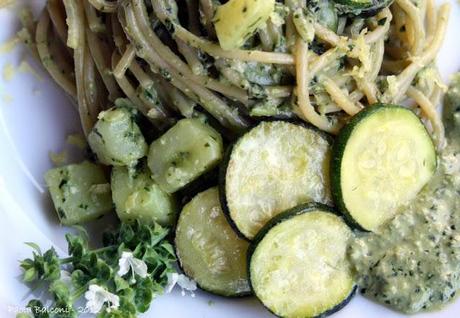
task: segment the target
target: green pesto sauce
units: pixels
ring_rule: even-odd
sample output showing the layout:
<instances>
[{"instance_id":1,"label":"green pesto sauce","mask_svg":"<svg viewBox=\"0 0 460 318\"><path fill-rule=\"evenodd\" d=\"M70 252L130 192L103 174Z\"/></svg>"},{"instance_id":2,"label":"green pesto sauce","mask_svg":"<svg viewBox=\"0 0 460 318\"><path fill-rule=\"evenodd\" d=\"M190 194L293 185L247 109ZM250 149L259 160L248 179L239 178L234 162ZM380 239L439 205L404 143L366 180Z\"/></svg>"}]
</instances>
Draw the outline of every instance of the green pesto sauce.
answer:
<instances>
[{"instance_id":1,"label":"green pesto sauce","mask_svg":"<svg viewBox=\"0 0 460 318\"><path fill-rule=\"evenodd\" d=\"M403 212L376 232L361 235L351 244L349 256L357 272L359 286L362 294L402 312L413 313L424 310L437 309L454 297L460 288L460 73L454 79L447 95L444 116L448 145L439 156L439 167L436 175L411 204L403 208Z\"/></svg>"}]
</instances>

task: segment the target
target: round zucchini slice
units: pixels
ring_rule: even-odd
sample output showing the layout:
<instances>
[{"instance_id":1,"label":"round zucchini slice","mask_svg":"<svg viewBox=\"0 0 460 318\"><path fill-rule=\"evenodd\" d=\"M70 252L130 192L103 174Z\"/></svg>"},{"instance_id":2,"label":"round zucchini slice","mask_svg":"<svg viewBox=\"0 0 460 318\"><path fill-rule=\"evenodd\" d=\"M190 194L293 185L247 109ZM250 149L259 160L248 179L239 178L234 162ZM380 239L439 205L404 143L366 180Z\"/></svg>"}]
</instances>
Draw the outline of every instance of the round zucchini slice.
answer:
<instances>
[{"instance_id":1,"label":"round zucchini slice","mask_svg":"<svg viewBox=\"0 0 460 318\"><path fill-rule=\"evenodd\" d=\"M240 138L227 154L226 163L222 168L220 177L222 205L230 222L241 236L251 240L264 225L274 216L281 212L294 207L300 204L314 201L327 204L331 203L329 183L330 143L326 135L310 127L285 121L267 121L261 123Z\"/></svg>"},{"instance_id":2,"label":"round zucchini slice","mask_svg":"<svg viewBox=\"0 0 460 318\"><path fill-rule=\"evenodd\" d=\"M176 229L175 243L177 256L181 267L186 275L194 279L201 288L215 294L230 297L243 296L251 294L247 274L246 256L248 243L238 237L229 225L220 207L218 188L212 188L195 196L183 209L180 215Z\"/></svg>"},{"instance_id":3,"label":"round zucchini slice","mask_svg":"<svg viewBox=\"0 0 460 318\"><path fill-rule=\"evenodd\" d=\"M379 104L371 107L357 114L341 131L334 147L331 175L332 179L331 183L334 199L340 210L356 225L362 230L373 231L396 215L398 208L413 199L434 174L437 164L435 147L425 127L418 117L410 110L401 106Z\"/></svg>"},{"instance_id":4,"label":"round zucchini slice","mask_svg":"<svg viewBox=\"0 0 460 318\"><path fill-rule=\"evenodd\" d=\"M348 245L353 233L341 217L325 206L316 204L307 204L292 209L277 216L258 233L249 249L249 275L252 289L261 302L274 314L281 317L324 317L341 309L350 301L356 289L353 272L347 257Z\"/></svg>"}]
</instances>

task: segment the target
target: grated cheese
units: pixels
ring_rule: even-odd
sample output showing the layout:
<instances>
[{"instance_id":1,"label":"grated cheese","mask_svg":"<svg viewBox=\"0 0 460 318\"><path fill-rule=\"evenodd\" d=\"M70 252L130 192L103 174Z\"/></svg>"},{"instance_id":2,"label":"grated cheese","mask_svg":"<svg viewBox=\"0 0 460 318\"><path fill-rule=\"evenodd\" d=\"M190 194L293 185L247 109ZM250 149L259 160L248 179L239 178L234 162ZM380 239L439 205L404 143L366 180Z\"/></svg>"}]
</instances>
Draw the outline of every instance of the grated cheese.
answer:
<instances>
[{"instance_id":1,"label":"grated cheese","mask_svg":"<svg viewBox=\"0 0 460 318\"><path fill-rule=\"evenodd\" d=\"M67 151L65 150L59 153L51 152L49 152L49 155L50 159L55 166L59 166L63 165L67 163Z\"/></svg>"},{"instance_id":2,"label":"grated cheese","mask_svg":"<svg viewBox=\"0 0 460 318\"><path fill-rule=\"evenodd\" d=\"M0 54L4 54L9 53L15 48L20 41L19 37L16 36L8 40L0 45Z\"/></svg>"},{"instance_id":3,"label":"grated cheese","mask_svg":"<svg viewBox=\"0 0 460 318\"><path fill-rule=\"evenodd\" d=\"M6 63L3 69L3 78L5 82L11 81L14 77L16 73L16 71L14 67L11 63Z\"/></svg>"},{"instance_id":4,"label":"grated cheese","mask_svg":"<svg viewBox=\"0 0 460 318\"><path fill-rule=\"evenodd\" d=\"M71 134L67 136L66 142L70 145L76 146L77 147L82 150L86 148L87 144L85 138L80 134Z\"/></svg>"}]
</instances>

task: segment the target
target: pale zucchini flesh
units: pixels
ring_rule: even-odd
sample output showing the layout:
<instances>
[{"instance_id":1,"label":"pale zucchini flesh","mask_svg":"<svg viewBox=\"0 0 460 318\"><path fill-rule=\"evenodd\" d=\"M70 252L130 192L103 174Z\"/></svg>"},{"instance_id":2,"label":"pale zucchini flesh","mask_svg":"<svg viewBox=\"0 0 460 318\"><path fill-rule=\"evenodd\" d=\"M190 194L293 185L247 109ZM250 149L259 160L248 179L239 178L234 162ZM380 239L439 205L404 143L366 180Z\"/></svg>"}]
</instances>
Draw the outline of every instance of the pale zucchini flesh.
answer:
<instances>
[{"instance_id":1,"label":"pale zucchini flesh","mask_svg":"<svg viewBox=\"0 0 460 318\"><path fill-rule=\"evenodd\" d=\"M321 208L311 207L294 209L278 216L267 228L262 229L251 246L252 250L249 267L251 285L255 294L264 305L277 316L289 318L306 317L324 317L339 310L348 303L355 291L355 284L353 272L347 257L348 244L353 234L342 218Z\"/></svg>"},{"instance_id":2,"label":"pale zucchini flesh","mask_svg":"<svg viewBox=\"0 0 460 318\"><path fill-rule=\"evenodd\" d=\"M173 193L184 187L205 173L211 170L220 162L223 156L223 143L222 138L219 133L210 126L202 122L198 119L184 119L177 122L174 126L158 139L151 144L148 157L148 164L152 172L152 176L157 183L163 190L169 193Z\"/></svg>"},{"instance_id":3,"label":"pale zucchini flesh","mask_svg":"<svg viewBox=\"0 0 460 318\"><path fill-rule=\"evenodd\" d=\"M259 230L275 215L300 204L314 201L328 204L332 203L329 184L330 145L328 140L320 133L310 128L284 121L263 122L244 135L234 146L229 157L226 169L222 175L225 181L221 181L224 193L223 204L230 218L239 232L248 239L252 239Z\"/></svg>"},{"instance_id":4,"label":"pale zucchini flesh","mask_svg":"<svg viewBox=\"0 0 460 318\"><path fill-rule=\"evenodd\" d=\"M249 244L237 236L228 224L220 206L217 188L212 188L197 195L183 208L179 218L175 236L176 251L180 264L185 273L196 281L200 287L213 293L225 296L242 296L250 293L250 289L247 274L246 252Z\"/></svg>"},{"instance_id":5,"label":"pale zucchini flesh","mask_svg":"<svg viewBox=\"0 0 460 318\"><path fill-rule=\"evenodd\" d=\"M436 152L432 141L423 124L413 112L405 108L394 106L374 106L375 108L361 114L346 127L339 137L334 152L333 170L332 175L336 180L332 182L335 196L341 210L350 216L352 220L365 230L373 231L396 215L398 208L412 200L433 175L436 169Z\"/></svg>"}]
</instances>

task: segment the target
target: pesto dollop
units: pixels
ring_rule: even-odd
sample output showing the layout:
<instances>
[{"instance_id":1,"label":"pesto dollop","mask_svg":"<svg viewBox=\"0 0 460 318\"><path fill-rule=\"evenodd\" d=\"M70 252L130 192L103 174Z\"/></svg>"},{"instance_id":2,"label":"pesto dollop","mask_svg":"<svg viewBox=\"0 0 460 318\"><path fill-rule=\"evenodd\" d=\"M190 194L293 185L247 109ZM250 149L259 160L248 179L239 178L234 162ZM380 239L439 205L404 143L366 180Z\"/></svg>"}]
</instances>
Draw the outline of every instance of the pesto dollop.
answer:
<instances>
[{"instance_id":1,"label":"pesto dollop","mask_svg":"<svg viewBox=\"0 0 460 318\"><path fill-rule=\"evenodd\" d=\"M460 73L454 77L446 99L444 111L444 120L449 144L440 155L440 164L436 175L411 204L403 208L401 213L375 233L363 234L351 243L349 255L357 273L361 294L405 313L414 313L422 310L435 309L452 299L460 288Z\"/></svg>"}]
</instances>

